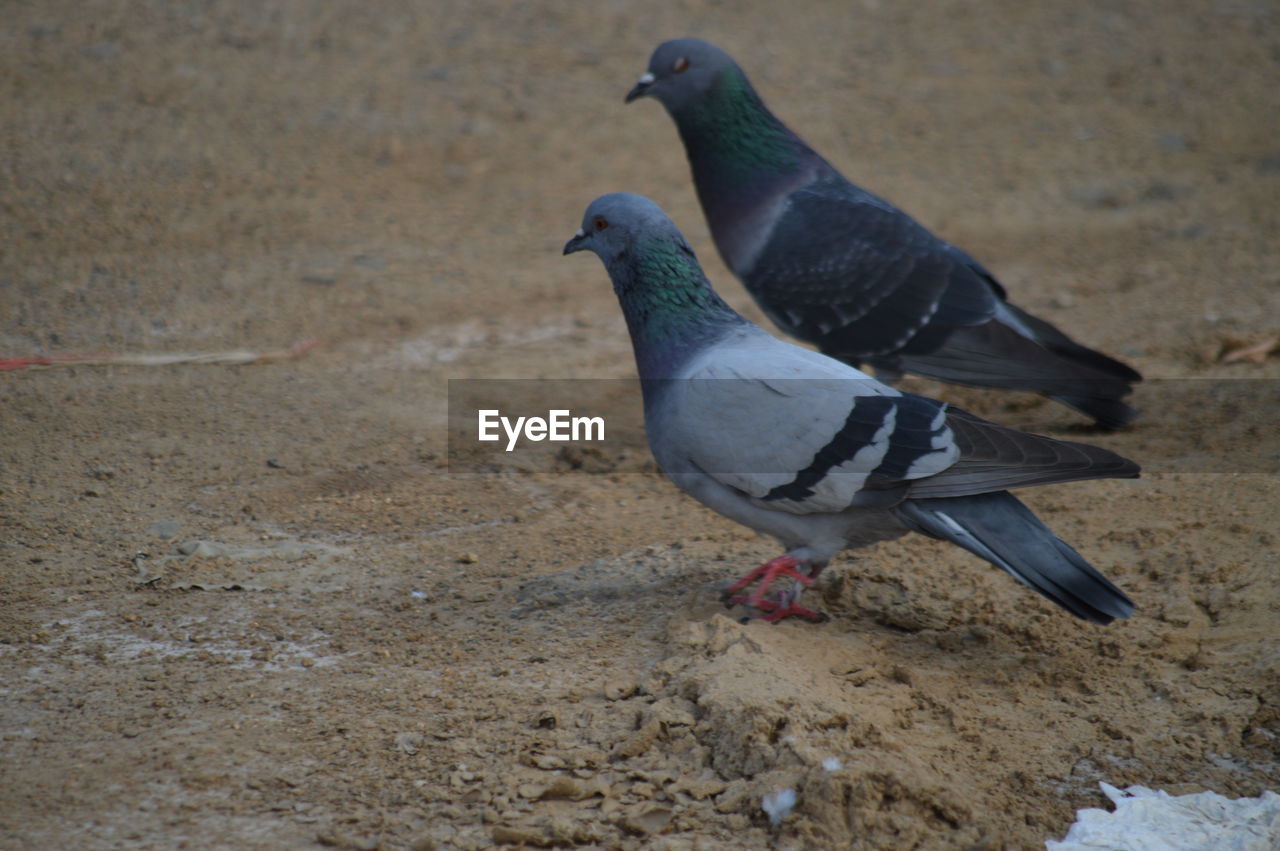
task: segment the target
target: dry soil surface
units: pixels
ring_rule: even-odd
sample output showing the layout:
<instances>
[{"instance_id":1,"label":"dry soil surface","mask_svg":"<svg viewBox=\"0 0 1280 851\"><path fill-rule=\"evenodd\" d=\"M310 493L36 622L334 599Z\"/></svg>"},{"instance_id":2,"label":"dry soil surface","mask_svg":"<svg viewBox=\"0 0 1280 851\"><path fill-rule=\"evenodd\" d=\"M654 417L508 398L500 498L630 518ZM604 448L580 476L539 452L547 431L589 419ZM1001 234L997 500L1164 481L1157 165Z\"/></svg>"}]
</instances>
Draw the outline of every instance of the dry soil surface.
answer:
<instances>
[{"instance_id":1,"label":"dry soil surface","mask_svg":"<svg viewBox=\"0 0 1280 851\"><path fill-rule=\"evenodd\" d=\"M1031 847L1065 832L1076 808L1103 805L1097 781L1241 796L1280 786L1280 480L1275 438L1280 357L1221 363L1222 350L1270 339L1280 327L1279 7L1273 1L833 3L392 2L7 2L0 31L0 356L276 352L315 339L307 353L237 364L76 365L0 372L0 843L9 848L224 847L480 848L502 843L620 848ZM1143 370L1141 423L1119 435L1085 432L1072 412L1038 399L914 384L1011 425L1105 444L1147 465L1142 480L1067 485L1026 493L1028 503L1139 602L1134 618L1103 629L1076 621L965 552L917 536L841 557L813 593L830 623L742 624L715 601L720 586L777 548L695 505L661 479L635 443L452 466L445 439L448 378L627 378L634 373L624 327L599 262L559 254L593 196L624 189L655 197L684 229L725 296L760 317L714 255L673 127L656 102L621 103L657 41L686 33L711 38L736 53L774 108L851 177L893 200L994 269L1022 305ZM796 790L796 807L773 827L760 801L779 787Z\"/></svg>"}]
</instances>

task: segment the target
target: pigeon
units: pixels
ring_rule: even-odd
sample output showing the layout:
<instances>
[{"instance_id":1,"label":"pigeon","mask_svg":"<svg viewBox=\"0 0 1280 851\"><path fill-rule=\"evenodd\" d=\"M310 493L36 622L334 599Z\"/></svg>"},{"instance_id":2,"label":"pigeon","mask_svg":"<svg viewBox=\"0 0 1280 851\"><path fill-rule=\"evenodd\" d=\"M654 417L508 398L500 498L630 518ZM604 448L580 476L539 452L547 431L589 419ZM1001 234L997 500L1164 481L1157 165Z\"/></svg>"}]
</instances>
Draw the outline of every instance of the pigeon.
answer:
<instances>
[{"instance_id":1,"label":"pigeon","mask_svg":"<svg viewBox=\"0 0 1280 851\"><path fill-rule=\"evenodd\" d=\"M767 316L784 331L849 364L871 366L881 378L893 382L905 372L958 384L1040 393L1078 410L1104 429L1121 428L1139 413L1122 400L1142 377L1127 365L1073 341L1051 324L1011 304L994 275L964 251L939 238L898 208L850 182L771 112L731 56L708 42L688 38L664 42L653 53L648 69L625 97L628 103L642 97L658 98L675 122L689 159L696 191L720 255Z\"/></svg>"},{"instance_id":2,"label":"pigeon","mask_svg":"<svg viewBox=\"0 0 1280 851\"><path fill-rule=\"evenodd\" d=\"M627 323L641 384L647 439L658 466L678 488L725 517L779 540L786 552L747 574L724 592L729 605L744 604L769 622L795 616L817 621L826 616L800 605L800 596L836 553L915 532L951 542L996 565L1079 618L1103 624L1129 616L1135 606L1127 596L1045 526L1008 488L1085 479L1138 476L1138 465L1106 449L1026 433L990 422L943 402L900 391L836 359L778 339L738 314L716 294L684 236L656 203L636 194L614 193L592 201L563 254L592 250L604 263ZM784 591L769 593L779 577L792 580Z\"/></svg>"}]
</instances>

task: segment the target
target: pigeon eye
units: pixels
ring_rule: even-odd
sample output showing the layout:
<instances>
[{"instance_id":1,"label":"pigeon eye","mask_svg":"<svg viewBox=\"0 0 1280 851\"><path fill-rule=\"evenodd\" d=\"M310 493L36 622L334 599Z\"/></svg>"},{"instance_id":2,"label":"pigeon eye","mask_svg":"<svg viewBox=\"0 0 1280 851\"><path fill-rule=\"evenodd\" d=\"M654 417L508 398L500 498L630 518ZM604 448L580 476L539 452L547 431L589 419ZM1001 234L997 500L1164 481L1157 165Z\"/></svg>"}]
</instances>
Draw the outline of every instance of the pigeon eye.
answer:
<instances>
[{"instance_id":1,"label":"pigeon eye","mask_svg":"<svg viewBox=\"0 0 1280 851\"><path fill-rule=\"evenodd\" d=\"M594 220L593 225L596 231L601 231L607 228L609 225L608 221L602 217L597 216Z\"/></svg>"},{"instance_id":2,"label":"pigeon eye","mask_svg":"<svg viewBox=\"0 0 1280 851\"><path fill-rule=\"evenodd\" d=\"M689 65L687 58L683 57L679 57L673 64L672 68L675 73L682 73L688 69Z\"/></svg>"}]
</instances>

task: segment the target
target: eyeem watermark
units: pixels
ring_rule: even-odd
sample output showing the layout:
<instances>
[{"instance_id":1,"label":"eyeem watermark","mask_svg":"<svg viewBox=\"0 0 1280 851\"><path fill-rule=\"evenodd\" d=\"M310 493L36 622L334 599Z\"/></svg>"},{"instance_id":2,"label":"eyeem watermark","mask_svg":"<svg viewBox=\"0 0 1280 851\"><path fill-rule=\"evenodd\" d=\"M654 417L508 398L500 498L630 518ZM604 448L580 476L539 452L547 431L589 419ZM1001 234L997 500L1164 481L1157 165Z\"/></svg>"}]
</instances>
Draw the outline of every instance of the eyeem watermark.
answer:
<instances>
[{"instance_id":1,"label":"eyeem watermark","mask_svg":"<svg viewBox=\"0 0 1280 851\"><path fill-rule=\"evenodd\" d=\"M498 432L499 426L506 437L506 452L513 451L521 437L533 442L548 440L554 442L603 441L605 437L605 422L603 417L573 416L569 409L557 409L549 410L546 418L536 416L511 418L504 416L496 409L482 409L477 411L478 431L478 441L498 441L502 439Z\"/></svg>"},{"instance_id":2,"label":"eyeem watermark","mask_svg":"<svg viewBox=\"0 0 1280 851\"><path fill-rule=\"evenodd\" d=\"M448 470L457 473L486 473L502 471L569 473L630 472L653 468L644 428L642 396L658 392L663 382L631 379L450 379L448 383ZM1081 418L1047 400L1017 411L1004 408L1010 394L969 390L960 407L1005 425L1068 440L1083 440L1118 452L1142 464L1145 473L1240 473L1280 475L1280 381L1269 379L1150 379L1136 386L1130 401L1145 414L1133 427L1111 434L1091 433L1082 438L1071 431ZM741 379L699 380L708 393L719 383ZM767 464L759 472L780 472ZM825 392L840 392L824 381ZM799 385L806 379L786 379ZM902 389L912 390L909 380Z\"/></svg>"}]
</instances>

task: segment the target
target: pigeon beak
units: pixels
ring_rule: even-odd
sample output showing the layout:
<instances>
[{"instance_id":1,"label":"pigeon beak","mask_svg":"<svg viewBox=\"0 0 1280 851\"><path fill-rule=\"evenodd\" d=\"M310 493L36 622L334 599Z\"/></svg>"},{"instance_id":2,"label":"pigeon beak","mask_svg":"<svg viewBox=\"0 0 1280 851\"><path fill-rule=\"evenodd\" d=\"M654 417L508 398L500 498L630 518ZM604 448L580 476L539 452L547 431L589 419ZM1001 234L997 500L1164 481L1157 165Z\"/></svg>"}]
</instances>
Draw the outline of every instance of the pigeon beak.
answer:
<instances>
[{"instance_id":1,"label":"pigeon beak","mask_svg":"<svg viewBox=\"0 0 1280 851\"><path fill-rule=\"evenodd\" d=\"M647 94L649 89L655 81L654 73L646 71L638 80L636 84L628 93L625 98L625 103L629 103Z\"/></svg>"},{"instance_id":2,"label":"pigeon beak","mask_svg":"<svg viewBox=\"0 0 1280 851\"><path fill-rule=\"evenodd\" d=\"M584 250L583 242L586 237L586 233L581 227L565 245L563 251L563 255L567 255L579 251Z\"/></svg>"}]
</instances>

